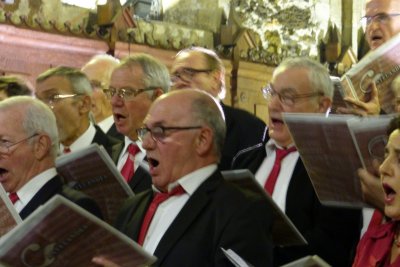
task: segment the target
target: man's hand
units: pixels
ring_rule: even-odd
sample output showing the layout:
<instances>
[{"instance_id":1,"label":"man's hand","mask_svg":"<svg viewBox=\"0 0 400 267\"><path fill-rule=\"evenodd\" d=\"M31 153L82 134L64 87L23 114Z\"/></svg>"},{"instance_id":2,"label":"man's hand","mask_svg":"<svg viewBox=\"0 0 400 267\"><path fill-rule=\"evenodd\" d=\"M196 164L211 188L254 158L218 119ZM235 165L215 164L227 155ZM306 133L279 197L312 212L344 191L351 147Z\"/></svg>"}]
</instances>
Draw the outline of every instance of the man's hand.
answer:
<instances>
[{"instance_id":1,"label":"man's hand","mask_svg":"<svg viewBox=\"0 0 400 267\"><path fill-rule=\"evenodd\" d=\"M120 267L120 266L110 261L103 257L99 256L98 257L94 257L92 258L92 262L100 266L107 267Z\"/></svg>"},{"instance_id":2,"label":"man's hand","mask_svg":"<svg viewBox=\"0 0 400 267\"><path fill-rule=\"evenodd\" d=\"M375 208L381 211L385 210L384 209L384 192L381 183L380 178L364 169L359 169L358 174L360 178L361 184L364 200Z\"/></svg>"},{"instance_id":3,"label":"man's hand","mask_svg":"<svg viewBox=\"0 0 400 267\"><path fill-rule=\"evenodd\" d=\"M375 83L371 83L370 85L371 89L371 93L370 98L367 102L365 102L348 97L344 98L345 101L349 103L352 107L347 108L343 107L339 107L337 110L337 113L342 114L352 114L361 116L378 115L380 114L380 106L377 87L376 87Z\"/></svg>"}]
</instances>

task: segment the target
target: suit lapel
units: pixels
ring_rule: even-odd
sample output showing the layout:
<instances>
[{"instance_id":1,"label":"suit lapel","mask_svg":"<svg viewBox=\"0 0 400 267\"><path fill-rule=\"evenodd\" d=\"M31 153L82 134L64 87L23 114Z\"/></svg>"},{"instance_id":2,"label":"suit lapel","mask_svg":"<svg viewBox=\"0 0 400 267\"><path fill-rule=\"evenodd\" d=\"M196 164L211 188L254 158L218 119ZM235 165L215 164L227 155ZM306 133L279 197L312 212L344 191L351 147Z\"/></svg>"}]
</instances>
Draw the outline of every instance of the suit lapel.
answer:
<instances>
[{"instance_id":1,"label":"suit lapel","mask_svg":"<svg viewBox=\"0 0 400 267\"><path fill-rule=\"evenodd\" d=\"M123 218L126 220L122 221L117 221L116 228L119 229L134 240L137 241L142 223L147 210L153 197L153 190L148 190L134 197L129 199L127 203L123 206L128 208L128 210L122 210L121 214L124 214Z\"/></svg>"},{"instance_id":2,"label":"suit lapel","mask_svg":"<svg viewBox=\"0 0 400 267\"><path fill-rule=\"evenodd\" d=\"M35 210L41 205L42 205L55 195L61 192L62 188L62 182L60 177L59 176L55 176L55 177L49 180L34 196L21 211L20 214L21 218L24 219L27 217Z\"/></svg>"},{"instance_id":3,"label":"suit lapel","mask_svg":"<svg viewBox=\"0 0 400 267\"><path fill-rule=\"evenodd\" d=\"M161 264L168 253L181 238L196 219L204 210L209 203L211 199L210 193L216 190L216 188L221 182L223 178L219 173L214 173L211 177L206 180L194 193L189 199L170 226L160 241L155 251L154 255L156 255L160 264Z\"/></svg>"}]
</instances>

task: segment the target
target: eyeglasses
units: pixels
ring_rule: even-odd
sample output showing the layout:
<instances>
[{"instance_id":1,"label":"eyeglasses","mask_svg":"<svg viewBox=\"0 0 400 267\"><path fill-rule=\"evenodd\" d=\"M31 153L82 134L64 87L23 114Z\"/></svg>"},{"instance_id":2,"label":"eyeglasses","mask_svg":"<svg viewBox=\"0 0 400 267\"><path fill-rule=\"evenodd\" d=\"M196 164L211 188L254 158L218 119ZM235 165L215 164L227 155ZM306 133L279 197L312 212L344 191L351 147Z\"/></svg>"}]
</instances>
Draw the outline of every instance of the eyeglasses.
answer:
<instances>
[{"instance_id":1,"label":"eyeglasses","mask_svg":"<svg viewBox=\"0 0 400 267\"><path fill-rule=\"evenodd\" d=\"M16 142L12 142L7 140L0 140L0 153L3 154L10 154L10 148L14 146L30 139L34 137L40 135L37 133L34 134L26 138Z\"/></svg>"},{"instance_id":2,"label":"eyeglasses","mask_svg":"<svg viewBox=\"0 0 400 267\"><path fill-rule=\"evenodd\" d=\"M142 127L136 130L138 135L138 139L143 142L143 140L147 133L150 133L153 140L157 142L162 142L166 137L166 131L171 130L180 131L187 130L198 129L202 128L202 126L198 126L178 127L172 127L156 126L151 129L146 127Z\"/></svg>"},{"instance_id":3,"label":"eyeglasses","mask_svg":"<svg viewBox=\"0 0 400 267\"><path fill-rule=\"evenodd\" d=\"M375 21L381 24L386 24L390 21L391 17L393 17L400 16L400 13L393 13L389 14L383 13L379 13L373 16L366 16L362 17L360 21L362 26L365 27Z\"/></svg>"},{"instance_id":4,"label":"eyeglasses","mask_svg":"<svg viewBox=\"0 0 400 267\"><path fill-rule=\"evenodd\" d=\"M297 99L307 98L312 97L321 96L325 95L321 92L316 92L305 94L299 94L283 93L279 93L273 89L272 85L268 84L267 86L261 89L264 98L268 101L270 101L274 96L278 96L281 103L287 106L293 106L296 102Z\"/></svg>"},{"instance_id":5,"label":"eyeglasses","mask_svg":"<svg viewBox=\"0 0 400 267\"><path fill-rule=\"evenodd\" d=\"M132 100L138 95L146 91L149 91L157 89L155 87L151 87L142 89L119 88L110 87L107 89L103 89L104 94L110 99L115 95L116 95L126 101L128 101Z\"/></svg>"},{"instance_id":6,"label":"eyeglasses","mask_svg":"<svg viewBox=\"0 0 400 267\"><path fill-rule=\"evenodd\" d=\"M36 98L40 100L46 104L51 108L53 109L56 103L57 103L62 100L69 98L72 98L77 96L81 96L81 94L57 94L44 98L40 98L36 96Z\"/></svg>"},{"instance_id":7,"label":"eyeglasses","mask_svg":"<svg viewBox=\"0 0 400 267\"><path fill-rule=\"evenodd\" d=\"M171 74L171 82L174 83L178 81L178 79L182 80L187 82L192 80L194 76L200 73L209 73L213 71L214 70L208 69L199 69L187 68L183 68L178 71Z\"/></svg>"}]
</instances>

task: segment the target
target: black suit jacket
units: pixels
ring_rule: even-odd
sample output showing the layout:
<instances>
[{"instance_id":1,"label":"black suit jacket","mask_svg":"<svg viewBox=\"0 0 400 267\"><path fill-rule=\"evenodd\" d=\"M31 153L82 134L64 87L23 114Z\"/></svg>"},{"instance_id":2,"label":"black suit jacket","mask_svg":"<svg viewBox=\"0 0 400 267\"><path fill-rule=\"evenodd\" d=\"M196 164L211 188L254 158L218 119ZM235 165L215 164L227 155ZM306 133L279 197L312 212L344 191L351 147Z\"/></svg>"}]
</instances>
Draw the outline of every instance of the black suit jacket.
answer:
<instances>
[{"instance_id":1,"label":"black suit jacket","mask_svg":"<svg viewBox=\"0 0 400 267\"><path fill-rule=\"evenodd\" d=\"M111 137L117 139L121 142L125 141L124 140L124 135L118 132L117 127L116 129L115 123L113 123L109 130L108 130L106 134Z\"/></svg>"},{"instance_id":2,"label":"black suit jacket","mask_svg":"<svg viewBox=\"0 0 400 267\"><path fill-rule=\"evenodd\" d=\"M57 175L46 183L34 196L28 204L21 210L19 214L23 220L26 218L34 211L40 206L44 204L54 196L59 195L63 196L91 213L97 217L102 218L102 214L100 209L94 201L83 193L70 188L68 186L64 185L61 177Z\"/></svg>"},{"instance_id":3,"label":"black suit jacket","mask_svg":"<svg viewBox=\"0 0 400 267\"><path fill-rule=\"evenodd\" d=\"M272 266L272 250L271 235L272 215L266 200L252 193L229 184L223 180L221 174L217 171L208 178L191 196L159 242L154 254L158 259L155 266L232 266L223 254L221 248L232 249L247 261L255 266ZM133 239L137 240L142 221L153 195L150 189L128 200L123 207L114 226Z\"/></svg>"},{"instance_id":4,"label":"black suit jacket","mask_svg":"<svg viewBox=\"0 0 400 267\"><path fill-rule=\"evenodd\" d=\"M113 154L117 146L117 145L121 143L118 139L111 137L105 134L101 129L101 128L96 125L94 125L95 129L96 129L96 133L92 141L92 143L97 143L98 145L102 145L110 156L111 157L113 157Z\"/></svg>"},{"instance_id":5,"label":"black suit jacket","mask_svg":"<svg viewBox=\"0 0 400 267\"><path fill-rule=\"evenodd\" d=\"M134 193L137 194L141 192L151 188L152 183L152 179L149 172L144 168L142 166L138 166L133 176L130 180L128 184ZM114 152L113 150L112 157L113 160L117 165L120 154L124 151L122 151L124 147L124 143L120 143L114 147Z\"/></svg>"},{"instance_id":6,"label":"black suit jacket","mask_svg":"<svg viewBox=\"0 0 400 267\"><path fill-rule=\"evenodd\" d=\"M261 142L262 142L265 133L266 125L262 120L244 110L235 108L221 104L224 112L227 132L226 133L225 143L222 150L222 154L219 166L220 170L228 170L232 168L232 160L239 151L244 150Z\"/></svg>"},{"instance_id":7,"label":"black suit jacket","mask_svg":"<svg viewBox=\"0 0 400 267\"><path fill-rule=\"evenodd\" d=\"M356 246L359 240L362 219L360 210L340 208L336 208L324 206L320 203L312 185L310 179L300 158L299 158L290 181L286 197L286 214L292 221L308 242L308 245L304 246L289 247L283 248L277 246L274 250L274 266L278 266L305 256L310 255L317 254L333 266L345 267L346 266L351 266ZM265 145L267 141L268 137L263 143L256 146L252 149L238 156L233 165L237 168L241 168L246 166L254 173L256 172L266 156ZM253 161L249 162L250 157Z\"/></svg>"}]
</instances>

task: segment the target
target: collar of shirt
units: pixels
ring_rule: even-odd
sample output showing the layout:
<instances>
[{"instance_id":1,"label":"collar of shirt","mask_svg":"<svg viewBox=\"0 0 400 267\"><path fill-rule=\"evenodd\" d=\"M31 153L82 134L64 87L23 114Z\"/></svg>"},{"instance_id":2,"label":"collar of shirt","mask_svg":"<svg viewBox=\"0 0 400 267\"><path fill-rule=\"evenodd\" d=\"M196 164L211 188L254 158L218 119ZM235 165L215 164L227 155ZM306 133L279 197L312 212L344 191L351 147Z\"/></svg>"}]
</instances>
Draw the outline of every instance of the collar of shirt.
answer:
<instances>
[{"instance_id":1,"label":"collar of shirt","mask_svg":"<svg viewBox=\"0 0 400 267\"><path fill-rule=\"evenodd\" d=\"M203 182L210 177L212 173L213 173L217 170L217 166L216 164L212 164L207 166L206 166L188 174L184 176L175 182L168 185L168 191L170 191L175 187L179 185L181 185L184 189L187 194L192 195ZM152 186L154 191L156 192L160 192L153 184Z\"/></svg>"},{"instance_id":2,"label":"collar of shirt","mask_svg":"<svg viewBox=\"0 0 400 267\"><path fill-rule=\"evenodd\" d=\"M138 166L137 166L136 162L140 164L138 165L142 164L144 157L145 159L146 153L142 146L142 141L141 143L138 139L135 143L135 141L133 141L126 136L125 137L124 142L124 146L118 160L117 168L120 170L121 170L125 163L128 157L128 151L127 149L130 144L135 144L139 147L140 151L140 152L137 153L135 157L135 170L136 170Z\"/></svg>"},{"instance_id":3,"label":"collar of shirt","mask_svg":"<svg viewBox=\"0 0 400 267\"><path fill-rule=\"evenodd\" d=\"M96 133L96 130L93 124L91 122L87 130L77 139L76 139L69 147L72 153L73 152L86 147L90 145L92 142ZM60 145L60 148L61 154L64 148L64 147L61 143Z\"/></svg>"},{"instance_id":4,"label":"collar of shirt","mask_svg":"<svg viewBox=\"0 0 400 267\"><path fill-rule=\"evenodd\" d=\"M276 148L283 149L285 149L285 148L277 144L275 140L271 138L272 139L269 139L265 147L266 147L266 152L267 156L269 156L273 153L272 152L276 150ZM286 149L292 147L295 145L293 143L291 144L290 145L286 147Z\"/></svg>"},{"instance_id":5,"label":"collar of shirt","mask_svg":"<svg viewBox=\"0 0 400 267\"><path fill-rule=\"evenodd\" d=\"M15 203L15 207L19 213L22 210L40 189L50 180L57 175L57 172L55 168L51 168L33 177L32 179L16 192L19 198L19 200Z\"/></svg>"},{"instance_id":6,"label":"collar of shirt","mask_svg":"<svg viewBox=\"0 0 400 267\"><path fill-rule=\"evenodd\" d=\"M102 130L105 133L107 133L110 129L112 126L114 122L113 115L110 116L99 122L97 124Z\"/></svg>"}]
</instances>

